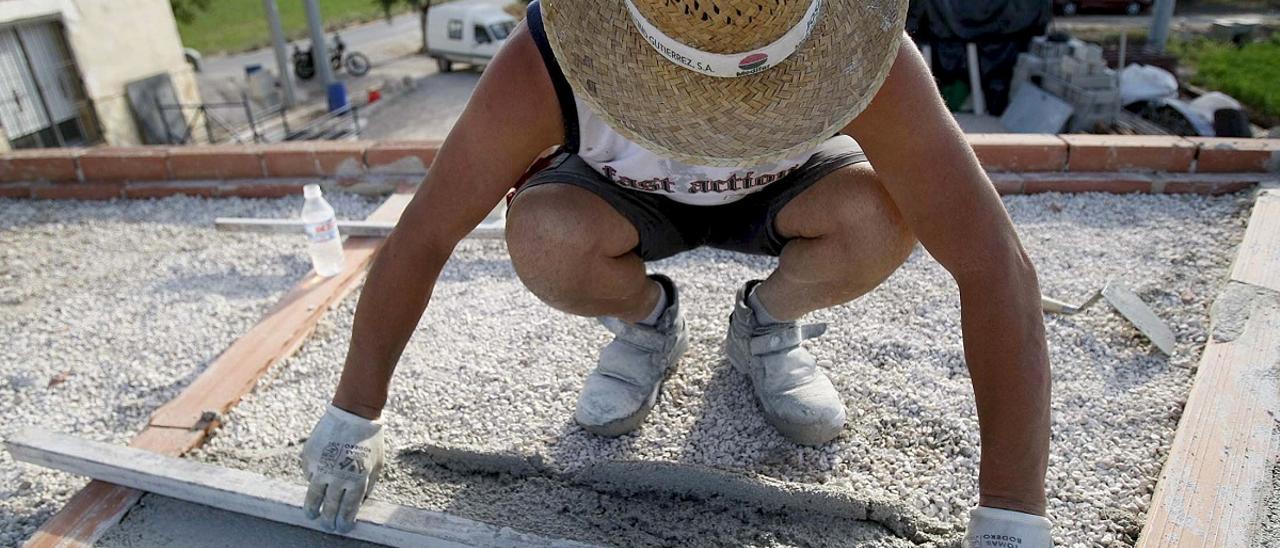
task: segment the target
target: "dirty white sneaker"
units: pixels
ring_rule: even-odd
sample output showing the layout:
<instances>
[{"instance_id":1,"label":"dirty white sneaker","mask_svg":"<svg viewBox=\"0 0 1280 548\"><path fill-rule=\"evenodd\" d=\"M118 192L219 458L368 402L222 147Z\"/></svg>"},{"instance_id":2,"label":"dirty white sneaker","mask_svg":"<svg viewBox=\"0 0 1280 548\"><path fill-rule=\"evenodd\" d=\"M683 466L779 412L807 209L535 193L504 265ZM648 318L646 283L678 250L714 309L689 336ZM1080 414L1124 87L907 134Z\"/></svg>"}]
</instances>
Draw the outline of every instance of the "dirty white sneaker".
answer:
<instances>
[{"instance_id":1,"label":"dirty white sneaker","mask_svg":"<svg viewBox=\"0 0 1280 548\"><path fill-rule=\"evenodd\" d=\"M802 445L819 445L834 439L842 430L846 421L846 411L838 394L828 378L816 365L814 357L800 345L804 340L821 335L827 329L825 324L799 326L796 322L784 322L761 325L745 299L760 281L756 280L747 283L737 294L734 309L731 315L726 350L730 362L736 369L749 377L759 406L766 420L789 440Z\"/></svg>"},{"instance_id":2,"label":"dirty white sneaker","mask_svg":"<svg viewBox=\"0 0 1280 548\"><path fill-rule=\"evenodd\" d=\"M600 318L600 322L615 335L615 339L602 349L596 369L587 377L579 399L574 419L588 431L603 436L618 436L636 429L645 419L657 401L662 383L675 370L676 364L687 348L688 344L684 318L680 312L677 291L670 278L659 275L649 276L664 286L668 301L667 307L661 314L655 326L628 323L615 318Z\"/></svg>"}]
</instances>

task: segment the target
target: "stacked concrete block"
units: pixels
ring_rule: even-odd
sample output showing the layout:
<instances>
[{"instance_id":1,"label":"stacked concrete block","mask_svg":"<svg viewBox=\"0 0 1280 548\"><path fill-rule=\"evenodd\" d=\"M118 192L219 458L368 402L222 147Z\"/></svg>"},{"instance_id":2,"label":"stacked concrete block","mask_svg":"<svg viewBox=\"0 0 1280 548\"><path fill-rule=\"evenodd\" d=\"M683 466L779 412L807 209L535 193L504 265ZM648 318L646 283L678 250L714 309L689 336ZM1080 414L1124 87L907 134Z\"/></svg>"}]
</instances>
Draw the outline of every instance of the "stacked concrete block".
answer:
<instances>
[{"instance_id":1,"label":"stacked concrete block","mask_svg":"<svg viewBox=\"0 0 1280 548\"><path fill-rule=\"evenodd\" d=\"M1012 88L1014 92L1026 82L1038 78L1044 91L1061 98L1072 106L1075 112L1068 129L1073 132L1089 131L1100 125L1105 126L1113 124L1121 106L1118 83L1115 71L1107 67L1101 46L1075 39L1059 42L1040 37L1033 40L1029 52L1020 55L1014 73Z\"/></svg>"}]
</instances>

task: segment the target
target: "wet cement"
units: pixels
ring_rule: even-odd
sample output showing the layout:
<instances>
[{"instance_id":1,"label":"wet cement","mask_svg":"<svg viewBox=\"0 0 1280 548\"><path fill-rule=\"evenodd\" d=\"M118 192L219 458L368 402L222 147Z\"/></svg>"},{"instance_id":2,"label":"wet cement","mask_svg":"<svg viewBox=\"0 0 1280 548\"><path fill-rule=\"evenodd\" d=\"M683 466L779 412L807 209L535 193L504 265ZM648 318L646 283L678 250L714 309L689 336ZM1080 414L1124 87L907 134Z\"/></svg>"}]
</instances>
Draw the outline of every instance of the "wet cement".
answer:
<instances>
[{"instance_id":1,"label":"wet cement","mask_svg":"<svg viewBox=\"0 0 1280 548\"><path fill-rule=\"evenodd\" d=\"M714 487L727 479L709 470L700 482L695 474L683 496L670 492L659 476L673 478L692 477L666 468L636 469L631 462L619 469L599 469L577 478L555 477L537 464L518 458L462 458L461 454L421 447L398 454L386 480L409 488L382 497L394 502L511 527L521 531L609 546L842 546L902 547L916 545L876 522L857 519L833 519L832 514L849 510L834 494L826 499L834 505L825 509L820 498L805 499L794 494L782 497L783 502L769 502L766 491L751 492L750 481L738 481L738 491L721 492ZM97 545L106 547L193 546L200 548L255 546L366 546L370 545L162 497L149 496ZM258 460L253 465L288 477L296 464L293 455L277 454ZM880 513L876 502L864 508L868 518ZM247 463L222 461L224 466L245 467ZM628 476L647 478L648 484L629 481Z\"/></svg>"},{"instance_id":2,"label":"wet cement","mask_svg":"<svg viewBox=\"0 0 1280 548\"><path fill-rule=\"evenodd\" d=\"M278 523L157 495L146 495L126 518L129 527L114 527L95 545L100 548L134 548L168 546L181 546L185 548L239 548L257 546L280 548L372 548L378 545L341 538L302 528Z\"/></svg>"}]
</instances>

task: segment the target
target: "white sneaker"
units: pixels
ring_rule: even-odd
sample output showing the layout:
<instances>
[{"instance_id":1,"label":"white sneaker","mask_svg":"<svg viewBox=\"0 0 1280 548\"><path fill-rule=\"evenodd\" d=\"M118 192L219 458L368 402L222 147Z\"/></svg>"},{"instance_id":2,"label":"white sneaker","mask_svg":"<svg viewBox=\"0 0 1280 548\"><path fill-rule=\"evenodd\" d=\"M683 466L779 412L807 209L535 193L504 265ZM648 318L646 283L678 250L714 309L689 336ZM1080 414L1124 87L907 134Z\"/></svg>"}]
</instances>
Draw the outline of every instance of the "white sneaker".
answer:
<instances>
[{"instance_id":1,"label":"white sneaker","mask_svg":"<svg viewBox=\"0 0 1280 548\"><path fill-rule=\"evenodd\" d=\"M615 335L615 339L602 349L596 369L587 377L573 418L588 431L602 436L618 436L637 429L656 403L663 382L674 372L676 364L687 348L688 344L684 318L680 312L677 290L669 278L657 274L649 276L664 286L669 301L654 327L628 323L615 318L600 318L600 322Z\"/></svg>"},{"instance_id":2,"label":"white sneaker","mask_svg":"<svg viewBox=\"0 0 1280 548\"><path fill-rule=\"evenodd\" d=\"M815 358L801 345L804 340L821 335L827 329L825 324L799 326L795 321L760 325L746 299L759 280L747 282L737 294L726 341L726 352L731 364L750 379L757 402L766 420L785 437L796 443L806 445L820 445L834 439L842 430L846 421L846 411L838 394L828 378L816 365Z\"/></svg>"}]
</instances>

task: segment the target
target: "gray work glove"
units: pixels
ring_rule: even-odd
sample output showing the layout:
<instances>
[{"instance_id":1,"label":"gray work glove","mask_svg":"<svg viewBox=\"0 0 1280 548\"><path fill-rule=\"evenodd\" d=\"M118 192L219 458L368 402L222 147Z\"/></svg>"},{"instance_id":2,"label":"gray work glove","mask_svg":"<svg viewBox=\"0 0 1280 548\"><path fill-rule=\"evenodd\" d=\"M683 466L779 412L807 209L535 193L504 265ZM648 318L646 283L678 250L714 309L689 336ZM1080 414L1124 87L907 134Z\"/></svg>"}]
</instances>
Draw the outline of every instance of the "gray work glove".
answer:
<instances>
[{"instance_id":1,"label":"gray work glove","mask_svg":"<svg viewBox=\"0 0 1280 548\"><path fill-rule=\"evenodd\" d=\"M965 548L1049 548L1053 546L1050 534L1051 524L1046 517L997 508L979 506L970 511L970 519L962 545Z\"/></svg>"},{"instance_id":2,"label":"gray work glove","mask_svg":"<svg viewBox=\"0 0 1280 548\"><path fill-rule=\"evenodd\" d=\"M321 527L346 533L354 527L358 510L365 498L373 489L384 463L384 444L381 424L350 413L330 404L304 446L301 455L301 463L309 486L303 506L309 519L321 517Z\"/></svg>"}]
</instances>

